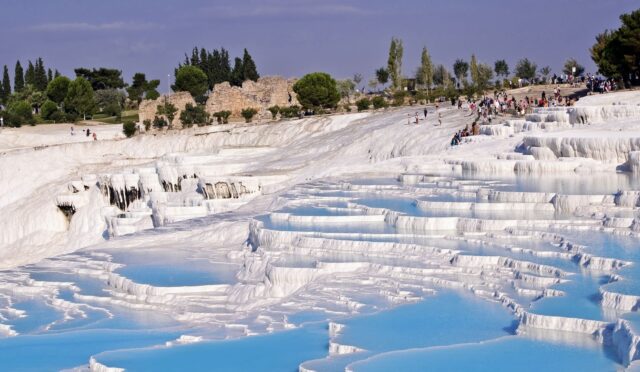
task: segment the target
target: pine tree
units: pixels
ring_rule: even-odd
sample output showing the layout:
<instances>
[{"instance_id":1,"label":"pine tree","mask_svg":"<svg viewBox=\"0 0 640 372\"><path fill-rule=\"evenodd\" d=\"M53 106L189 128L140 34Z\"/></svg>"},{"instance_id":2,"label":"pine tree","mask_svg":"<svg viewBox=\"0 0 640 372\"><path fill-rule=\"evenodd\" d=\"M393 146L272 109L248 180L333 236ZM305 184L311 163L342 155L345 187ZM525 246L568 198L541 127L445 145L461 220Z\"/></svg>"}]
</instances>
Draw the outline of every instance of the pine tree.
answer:
<instances>
[{"instance_id":1,"label":"pine tree","mask_svg":"<svg viewBox=\"0 0 640 372\"><path fill-rule=\"evenodd\" d=\"M0 85L0 103L6 103L8 98L9 97L11 93L10 80L8 71L8 67L4 64L3 72L3 76L2 81Z\"/></svg>"},{"instance_id":2,"label":"pine tree","mask_svg":"<svg viewBox=\"0 0 640 372\"><path fill-rule=\"evenodd\" d=\"M61 73L56 69L55 68L54 77L55 78L61 76Z\"/></svg>"},{"instance_id":3,"label":"pine tree","mask_svg":"<svg viewBox=\"0 0 640 372\"><path fill-rule=\"evenodd\" d=\"M25 85L30 85L35 86L35 68L31 61L29 60L27 69L26 70L24 77L25 83Z\"/></svg>"},{"instance_id":4,"label":"pine tree","mask_svg":"<svg viewBox=\"0 0 640 372\"><path fill-rule=\"evenodd\" d=\"M16 63L14 77L14 90L15 92L19 92L23 90L25 85L23 68L22 67L19 60Z\"/></svg>"},{"instance_id":5,"label":"pine tree","mask_svg":"<svg viewBox=\"0 0 640 372\"><path fill-rule=\"evenodd\" d=\"M48 83L53 80L53 73L50 67L47 71L47 83Z\"/></svg>"},{"instance_id":6,"label":"pine tree","mask_svg":"<svg viewBox=\"0 0 640 372\"><path fill-rule=\"evenodd\" d=\"M243 81L247 80L258 81L259 76L256 65L251 56L245 47L242 61L243 75Z\"/></svg>"}]
</instances>

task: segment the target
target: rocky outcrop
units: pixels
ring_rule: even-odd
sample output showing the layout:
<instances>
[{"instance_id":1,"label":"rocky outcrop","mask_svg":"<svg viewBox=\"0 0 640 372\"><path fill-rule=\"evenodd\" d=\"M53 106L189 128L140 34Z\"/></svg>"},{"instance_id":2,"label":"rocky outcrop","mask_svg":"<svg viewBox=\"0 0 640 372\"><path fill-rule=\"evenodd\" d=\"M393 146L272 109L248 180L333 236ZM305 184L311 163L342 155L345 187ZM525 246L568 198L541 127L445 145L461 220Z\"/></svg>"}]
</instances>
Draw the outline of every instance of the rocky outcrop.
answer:
<instances>
[{"instance_id":1,"label":"rocky outcrop","mask_svg":"<svg viewBox=\"0 0 640 372\"><path fill-rule=\"evenodd\" d=\"M173 120L172 125L173 129L178 129L182 128L182 124L179 119L181 113L187 104L195 105L196 103L189 92L177 92L170 95L164 95L155 100L145 100L140 103L139 110L139 120L141 124L146 120L152 121L156 115L157 111L157 106L166 104L165 102L173 104L178 109Z\"/></svg>"},{"instance_id":2,"label":"rocky outcrop","mask_svg":"<svg viewBox=\"0 0 640 372\"><path fill-rule=\"evenodd\" d=\"M226 82L215 85L213 90L210 94L206 103L206 111L211 114L224 110L231 111L231 119L237 119L241 118L241 111L246 108L255 108L258 112L255 119L271 119L271 114L268 110L269 107L276 105L283 107L298 105L297 99L293 89L294 80L290 80L280 77L262 77L257 82L251 81L245 81L241 87L232 86Z\"/></svg>"}]
</instances>

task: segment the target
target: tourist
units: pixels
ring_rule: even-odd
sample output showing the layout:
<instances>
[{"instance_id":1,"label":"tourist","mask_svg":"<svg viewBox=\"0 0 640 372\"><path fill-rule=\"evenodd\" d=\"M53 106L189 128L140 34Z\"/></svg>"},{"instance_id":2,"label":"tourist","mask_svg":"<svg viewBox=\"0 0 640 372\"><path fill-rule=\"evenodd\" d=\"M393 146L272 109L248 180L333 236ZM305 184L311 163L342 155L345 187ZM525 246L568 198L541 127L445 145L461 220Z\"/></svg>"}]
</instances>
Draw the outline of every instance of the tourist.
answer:
<instances>
[{"instance_id":1,"label":"tourist","mask_svg":"<svg viewBox=\"0 0 640 372\"><path fill-rule=\"evenodd\" d=\"M415 124L419 124L419 119L418 112L415 112Z\"/></svg>"},{"instance_id":2,"label":"tourist","mask_svg":"<svg viewBox=\"0 0 640 372\"><path fill-rule=\"evenodd\" d=\"M95 132L93 132L93 140L96 141L97 141L97 136Z\"/></svg>"},{"instance_id":3,"label":"tourist","mask_svg":"<svg viewBox=\"0 0 640 372\"><path fill-rule=\"evenodd\" d=\"M424 117L425 121L427 118L428 110L425 106L424 111Z\"/></svg>"},{"instance_id":4,"label":"tourist","mask_svg":"<svg viewBox=\"0 0 640 372\"><path fill-rule=\"evenodd\" d=\"M91 132L89 131L91 130L87 128L86 133L86 137L89 137Z\"/></svg>"},{"instance_id":5,"label":"tourist","mask_svg":"<svg viewBox=\"0 0 640 372\"><path fill-rule=\"evenodd\" d=\"M75 135L74 128L75 127L71 126L70 131L70 135L73 136Z\"/></svg>"}]
</instances>

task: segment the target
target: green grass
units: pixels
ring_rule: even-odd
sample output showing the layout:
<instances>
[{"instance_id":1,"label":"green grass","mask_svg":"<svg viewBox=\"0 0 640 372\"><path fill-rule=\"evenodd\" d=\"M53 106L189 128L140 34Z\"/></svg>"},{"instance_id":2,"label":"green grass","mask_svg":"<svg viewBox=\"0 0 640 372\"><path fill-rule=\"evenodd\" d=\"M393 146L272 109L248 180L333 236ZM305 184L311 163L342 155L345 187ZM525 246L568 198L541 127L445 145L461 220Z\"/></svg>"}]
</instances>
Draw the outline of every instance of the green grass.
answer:
<instances>
[{"instance_id":1,"label":"green grass","mask_svg":"<svg viewBox=\"0 0 640 372\"><path fill-rule=\"evenodd\" d=\"M116 120L116 116L107 117L102 114L97 114L93 116L93 120L96 121L107 124L119 124L123 122L128 120L136 122L139 120L138 114L138 110L132 110L128 111L124 111L122 116L120 120Z\"/></svg>"}]
</instances>

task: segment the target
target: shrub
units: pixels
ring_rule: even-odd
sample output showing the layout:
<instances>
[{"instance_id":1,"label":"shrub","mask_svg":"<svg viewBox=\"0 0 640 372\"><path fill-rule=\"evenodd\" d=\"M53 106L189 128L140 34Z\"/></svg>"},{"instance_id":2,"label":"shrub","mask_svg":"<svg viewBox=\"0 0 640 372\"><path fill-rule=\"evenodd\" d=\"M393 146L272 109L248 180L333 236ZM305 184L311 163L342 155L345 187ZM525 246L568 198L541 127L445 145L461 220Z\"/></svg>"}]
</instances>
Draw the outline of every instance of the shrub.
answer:
<instances>
[{"instance_id":1,"label":"shrub","mask_svg":"<svg viewBox=\"0 0 640 372\"><path fill-rule=\"evenodd\" d=\"M128 139L134 135L135 135L137 129L136 124L135 122L128 120L123 123L123 132Z\"/></svg>"},{"instance_id":2,"label":"shrub","mask_svg":"<svg viewBox=\"0 0 640 372\"><path fill-rule=\"evenodd\" d=\"M204 95L208 88L208 79L206 74L198 67L190 65L186 65L179 68L176 74L175 83L173 87L173 91L188 91L195 99Z\"/></svg>"},{"instance_id":3,"label":"shrub","mask_svg":"<svg viewBox=\"0 0 640 372\"><path fill-rule=\"evenodd\" d=\"M344 104L343 107L346 112L351 112L351 105L349 104Z\"/></svg>"},{"instance_id":4,"label":"shrub","mask_svg":"<svg viewBox=\"0 0 640 372\"><path fill-rule=\"evenodd\" d=\"M43 104L40 109L40 113L43 119L50 120L51 120L51 116L56 112L58 111L58 107L57 107L56 103L50 100L46 100Z\"/></svg>"},{"instance_id":5,"label":"shrub","mask_svg":"<svg viewBox=\"0 0 640 372\"><path fill-rule=\"evenodd\" d=\"M241 111L241 113L242 117L246 120L247 124L251 122L253 117L257 114L258 111L254 108L246 108Z\"/></svg>"},{"instance_id":6,"label":"shrub","mask_svg":"<svg viewBox=\"0 0 640 372\"><path fill-rule=\"evenodd\" d=\"M396 106L400 106L404 105L406 96L408 94L404 91L398 91L393 94L393 100L392 105L398 107Z\"/></svg>"},{"instance_id":7,"label":"shrub","mask_svg":"<svg viewBox=\"0 0 640 372\"><path fill-rule=\"evenodd\" d=\"M18 117L7 111L0 111L0 116L3 117L5 126L14 127L20 127L23 123L23 122L22 118Z\"/></svg>"},{"instance_id":8,"label":"shrub","mask_svg":"<svg viewBox=\"0 0 640 372\"><path fill-rule=\"evenodd\" d=\"M302 105L306 109L331 108L335 108L340 98L340 94L338 91L336 82L329 74L320 72L308 74L304 76L294 84L293 89L296 92L298 100Z\"/></svg>"},{"instance_id":9,"label":"shrub","mask_svg":"<svg viewBox=\"0 0 640 372\"><path fill-rule=\"evenodd\" d=\"M60 110L56 110L49 116L49 120L51 120L57 123L62 122L63 122L67 119L64 113Z\"/></svg>"},{"instance_id":10,"label":"shrub","mask_svg":"<svg viewBox=\"0 0 640 372\"><path fill-rule=\"evenodd\" d=\"M23 101L18 101L13 103L9 105L8 111L14 116L21 120L21 124L29 122L33 119L32 108L30 104L26 101L22 100Z\"/></svg>"},{"instance_id":11,"label":"shrub","mask_svg":"<svg viewBox=\"0 0 640 372\"><path fill-rule=\"evenodd\" d=\"M295 118L299 116L301 109L298 105L294 105L293 106L280 108L280 113L282 117L287 118Z\"/></svg>"},{"instance_id":12,"label":"shrub","mask_svg":"<svg viewBox=\"0 0 640 372\"><path fill-rule=\"evenodd\" d=\"M180 120L185 127L190 127L194 124L200 126L212 124L211 123L209 114L205 111L204 107L199 105L194 106L188 103L183 110L180 115Z\"/></svg>"},{"instance_id":13,"label":"shrub","mask_svg":"<svg viewBox=\"0 0 640 372\"><path fill-rule=\"evenodd\" d=\"M155 116L153 122L153 126L156 128L160 129L166 126L167 126L167 122L163 117L159 116Z\"/></svg>"},{"instance_id":14,"label":"shrub","mask_svg":"<svg viewBox=\"0 0 640 372\"><path fill-rule=\"evenodd\" d=\"M228 122L229 117L231 116L231 113L232 112L224 110L226 111L220 111L213 114L219 124L227 124Z\"/></svg>"},{"instance_id":15,"label":"shrub","mask_svg":"<svg viewBox=\"0 0 640 372\"><path fill-rule=\"evenodd\" d=\"M383 97L379 96L377 96L372 99L373 108L377 109L389 107L386 101Z\"/></svg>"},{"instance_id":16,"label":"shrub","mask_svg":"<svg viewBox=\"0 0 640 372\"><path fill-rule=\"evenodd\" d=\"M362 111L366 110L370 107L371 103L371 101L367 98L362 98L356 102L356 104L358 111Z\"/></svg>"},{"instance_id":17,"label":"shrub","mask_svg":"<svg viewBox=\"0 0 640 372\"><path fill-rule=\"evenodd\" d=\"M276 105L268 108L272 115L272 119L274 120L276 119L278 114L280 111L280 107Z\"/></svg>"},{"instance_id":18,"label":"shrub","mask_svg":"<svg viewBox=\"0 0 640 372\"><path fill-rule=\"evenodd\" d=\"M143 122L143 126L144 124L145 131L149 131L151 127L152 123L151 120L147 119L146 118Z\"/></svg>"}]
</instances>

